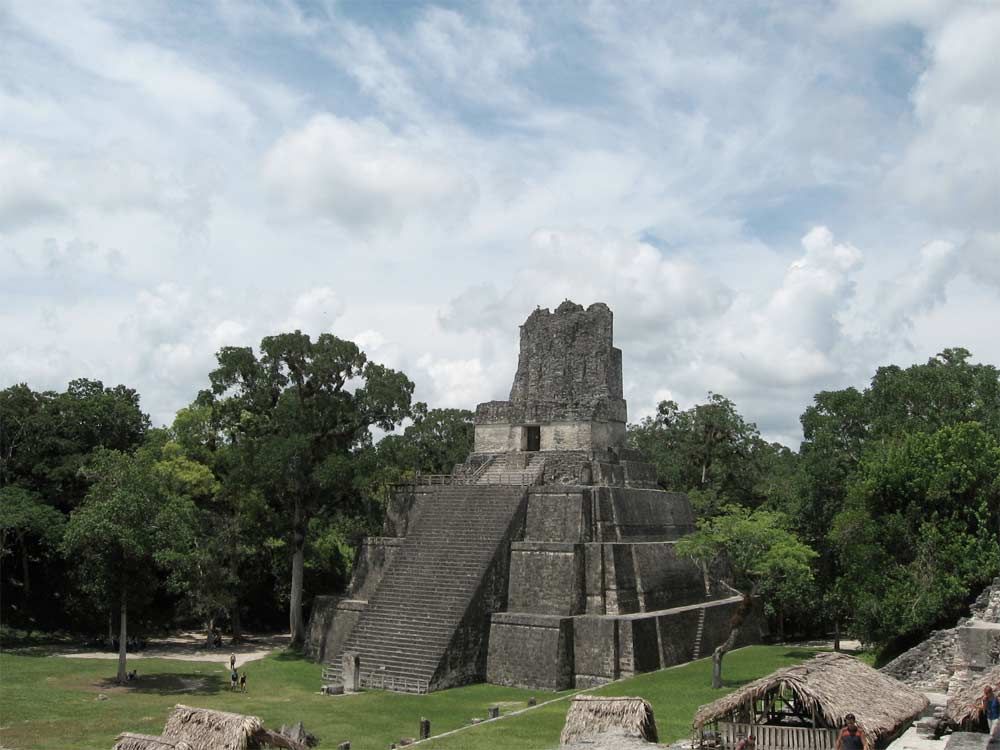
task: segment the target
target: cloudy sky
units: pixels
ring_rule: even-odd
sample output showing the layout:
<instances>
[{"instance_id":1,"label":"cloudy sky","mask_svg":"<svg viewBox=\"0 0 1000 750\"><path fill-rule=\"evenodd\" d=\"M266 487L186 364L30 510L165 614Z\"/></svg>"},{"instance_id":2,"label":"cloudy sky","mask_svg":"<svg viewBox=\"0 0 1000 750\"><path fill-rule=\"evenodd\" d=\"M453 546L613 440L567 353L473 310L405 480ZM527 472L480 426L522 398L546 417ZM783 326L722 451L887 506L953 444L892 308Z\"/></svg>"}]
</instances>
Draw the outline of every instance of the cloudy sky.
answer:
<instances>
[{"instance_id":1,"label":"cloudy sky","mask_svg":"<svg viewBox=\"0 0 1000 750\"><path fill-rule=\"evenodd\" d=\"M295 328L354 339L375 359L406 371L431 406L465 406L507 395L516 362L517 325L537 306L607 301L615 312L631 418L636 419L670 396L687 408L713 391L729 396L767 437L798 447L798 417L817 390L865 384L879 364L921 362L947 346L966 346L978 361L1000 363L1000 121L1000 2L893 0L714 2L309 2L71 2L4 0L0 4L0 388L16 382L60 390L75 376L133 385L156 423L165 423L205 385L219 346L256 344L262 336Z\"/></svg>"}]
</instances>

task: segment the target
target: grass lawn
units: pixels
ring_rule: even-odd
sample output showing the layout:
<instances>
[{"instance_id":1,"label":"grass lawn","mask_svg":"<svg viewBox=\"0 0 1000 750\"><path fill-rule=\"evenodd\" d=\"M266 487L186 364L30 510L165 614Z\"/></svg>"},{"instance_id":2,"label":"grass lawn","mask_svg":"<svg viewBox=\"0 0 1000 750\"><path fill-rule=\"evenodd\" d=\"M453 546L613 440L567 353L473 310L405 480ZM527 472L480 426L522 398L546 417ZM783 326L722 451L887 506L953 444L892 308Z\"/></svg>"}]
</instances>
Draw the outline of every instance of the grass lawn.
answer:
<instances>
[{"instance_id":1,"label":"grass lawn","mask_svg":"<svg viewBox=\"0 0 1000 750\"><path fill-rule=\"evenodd\" d=\"M778 668L798 663L811 657L817 651L783 646L753 646L726 655L723 670L725 689L716 691L711 688L711 660L707 659L666 670L645 674L598 689L590 694L614 696L641 696L652 704L661 743L670 742L690 735L690 723L697 708L748 682L768 674ZM558 747L560 734L569 705L569 699L551 704L510 720L493 722L420 746L433 750L483 749L516 748L520 750L542 750Z\"/></svg>"},{"instance_id":2,"label":"grass lawn","mask_svg":"<svg viewBox=\"0 0 1000 750\"><path fill-rule=\"evenodd\" d=\"M464 725L473 717L485 717L488 706L499 703L504 713L524 707L530 695L544 702L555 694L479 684L420 696L378 692L339 697L318 695L321 667L287 652L247 664L249 694L233 694L228 691L228 665L174 660L131 660L130 668L138 668L140 679L126 688L113 684L116 661L49 657L45 648L0 653L0 745L15 750L108 750L119 732L128 730L159 735L170 707L177 703L259 715L270 729L299 720L322 740L323 748L335 748L339 742L350 738L354 750L383 750L403 736L416 737L420 717L430 718L435 735ZM704 660L681 667L641 676L599 689L598 695L641 695L653 704L662 742L685 736L696 707L724 693L709 689L710 661ZM438 748L555 748L569 703L561 701L517 717L484 724L420 747ZM812 655L814 651L774 646L756 646L727 655L724 672L729 689Z\"/></svg>"}]
</instances>

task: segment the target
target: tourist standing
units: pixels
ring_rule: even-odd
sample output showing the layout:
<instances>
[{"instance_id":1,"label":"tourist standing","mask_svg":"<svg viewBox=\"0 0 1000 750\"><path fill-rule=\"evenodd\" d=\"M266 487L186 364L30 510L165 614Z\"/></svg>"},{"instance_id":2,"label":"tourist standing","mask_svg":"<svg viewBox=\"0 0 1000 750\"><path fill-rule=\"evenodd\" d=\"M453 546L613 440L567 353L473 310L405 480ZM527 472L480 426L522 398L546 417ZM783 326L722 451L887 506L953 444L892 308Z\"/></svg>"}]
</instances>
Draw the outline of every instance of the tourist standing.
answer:
<instances>
[{"instance_id":1,"label":"tourist standing","mask_svg":"<svg viewBox=\"0 0 1000 750\"><path fill-rule=\"evenodd\" d=\"M845 716L846 725L840 729L836 743L836 750L864 750L866 742L864 733L857 724L855 715L850 713Z\"/></svg>"},{"instance_id":2,"label":"tourist standing","mask_svg":"<svg viewBox=\"0 0 1000 750\"><path fill-rule=\"evenodd\" d=\"M236 667L236 654L232 653L230 657L230 669L235 671Z\"/></svg>"},{"instance_id":3,"label":"tourist standing","mask_svg":"<svg viewBox=\"0 0 1000 750\"><path fill-rule=\"evenodd\" d=\"M983 691L983 695L978 704L980 709L986 716L989 732L991 737L996 736L998 724L1000 721L1000 702L991 685L985 685Z\"/></svg>"}]
</instances>

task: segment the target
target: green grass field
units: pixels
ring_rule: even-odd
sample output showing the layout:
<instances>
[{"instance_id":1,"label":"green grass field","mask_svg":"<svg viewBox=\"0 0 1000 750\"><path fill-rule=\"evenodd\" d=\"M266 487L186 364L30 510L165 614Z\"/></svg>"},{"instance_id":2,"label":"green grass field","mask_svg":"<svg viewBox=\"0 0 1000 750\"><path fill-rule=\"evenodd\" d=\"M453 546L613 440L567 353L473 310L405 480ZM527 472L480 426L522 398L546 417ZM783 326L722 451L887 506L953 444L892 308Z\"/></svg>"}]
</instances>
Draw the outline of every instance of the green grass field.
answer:
<instances>
[{"instance_id":1,"label":"green grass field","mask_svg":"<svg viewBox=\"0 0 1000 750\"><path fill-rule=\"evenodd\" d=\"M171 706L178 703L258 715L270 729L299 720L322 740L323 748L335 748L339 742L350 738L353 750L383 750L403 736L416 737L420 717L430 718L434 735L466 725L472 717L485 717L488 706L499 703L504 714L525 707L529 695L546 702L557 694L484 685L477 685L419 696L377 692L338 697L319 696L320 667L288 652L247 664L249 691L246 695L228 692L228 665L186 661L143 659L130 661L130 668L138 668L140 680L124 688L114 684L115 662L111 660L74 659L46 656L48 649L27 649L0 654L0 745L15 750L107 750L121 730L159 734ZM705 660L602 687L596 694L643 696L653 704L662 742L686 736L694 709L726 692L709 689L710 662ZM517 716L472 727L465 731L420 746L435 749L555 748L569 703L565 699ZM814 651L776 646L756 646L727 655L724 670L728 689L810 657Z\"/></svg>"}]
</instances>

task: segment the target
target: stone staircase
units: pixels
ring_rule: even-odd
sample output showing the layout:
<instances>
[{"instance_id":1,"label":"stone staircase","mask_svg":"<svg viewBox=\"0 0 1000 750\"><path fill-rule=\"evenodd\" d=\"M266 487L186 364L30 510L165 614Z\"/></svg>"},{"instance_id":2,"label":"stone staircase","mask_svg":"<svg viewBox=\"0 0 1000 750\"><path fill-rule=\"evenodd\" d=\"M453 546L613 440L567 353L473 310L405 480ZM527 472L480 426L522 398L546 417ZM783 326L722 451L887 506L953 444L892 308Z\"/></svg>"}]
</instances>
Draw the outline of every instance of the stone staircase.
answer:
<instances>
[{"instance_id":1,"label":"stone staircase","mask_svg":"<svg viewBox=\"0 0 1000 750\"><path fill-rule=\"evenodd\" d=\"M544 468L544 457L538 454L531 453L527 454L506 454L498 455L475 479L476 485L531 485L537 483Z\"/></svg>"},{"instance_id":2,"label":"stone staircase","mask_svg":"<svg viewBox=\"0 0 1000 750\"><path fill-rule=\"evenodd\" d=\"M426 692L447 677L445 658L467 612L475 620L476 597L497 556L509 554L508 543L526 498L525 486L469 486L457 485L440 487L427 499L409 531L395 560L368 603L340 653L336 653L323 672L324 684L341 682L342 653L352 652L359 655L362 686L406 692ZM485 613L481 624L472 623L486 631L488 624Z\"/></svg>"},{"instance_id":3,"label":"stone staircase","mask_svg":"<svg viewBox=\"0 0 1000 750\"><path fill-rule=\"evenodd\" d=\"M701 658L701 654L702 648L706 617L706 607L701 607L699 611L697 627L694 642L694 646L691 660L695 661Z\"/></svg>"}]
</instances>

